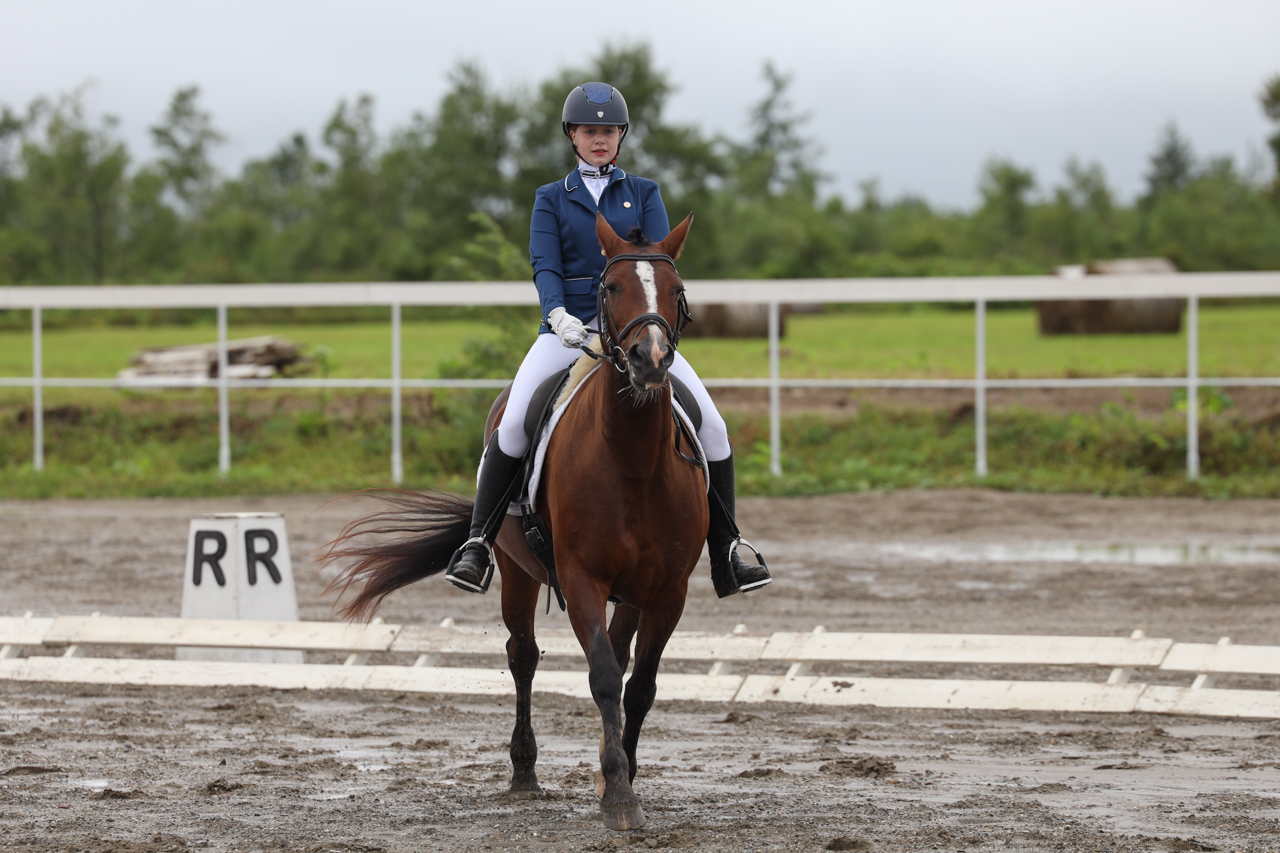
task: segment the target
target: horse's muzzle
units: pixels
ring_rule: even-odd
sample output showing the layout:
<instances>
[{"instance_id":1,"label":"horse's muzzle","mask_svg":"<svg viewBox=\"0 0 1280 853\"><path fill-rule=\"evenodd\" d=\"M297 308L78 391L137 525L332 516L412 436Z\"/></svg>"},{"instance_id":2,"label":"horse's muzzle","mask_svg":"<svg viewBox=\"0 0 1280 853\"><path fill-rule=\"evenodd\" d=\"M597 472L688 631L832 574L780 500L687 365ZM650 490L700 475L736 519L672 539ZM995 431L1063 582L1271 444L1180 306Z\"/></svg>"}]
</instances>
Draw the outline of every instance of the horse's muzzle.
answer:
<instances>
[{"instance_id":1,"label":"horse's muzzle","mask_svg":"<svg viewBox=\"0 0 1280 853\"><path fill-rule=\"evenodd\" d=\"M657 388L666 382L668 371L675 359L675 350L667 340L665 335L655 327L649 327L646 334L642 335L627 351L626 357L630 381L639 390Z\"/></svg>"}]
</instances>

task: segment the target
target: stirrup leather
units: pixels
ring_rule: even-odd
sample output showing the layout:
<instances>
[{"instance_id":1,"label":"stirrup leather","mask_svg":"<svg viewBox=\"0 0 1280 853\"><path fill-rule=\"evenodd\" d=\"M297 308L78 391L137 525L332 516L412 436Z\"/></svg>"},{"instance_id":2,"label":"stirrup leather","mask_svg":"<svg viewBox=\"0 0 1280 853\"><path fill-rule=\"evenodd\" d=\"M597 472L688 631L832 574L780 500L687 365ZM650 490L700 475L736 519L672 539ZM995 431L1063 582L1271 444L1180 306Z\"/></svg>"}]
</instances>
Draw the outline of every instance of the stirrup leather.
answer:
<instances>
[{"instance_id":1,"label":"stirrup leather","mask_svg":"<svg viewBox=\"0 0 1280 853\"><path fill-rule=\"evenodd\" d=\"M496 563L493 547L483 536L477 536L469 539L460 546L451 558L446 573L446 579L458 587L468 591L484 594L487 590L491 582ZM484 548L488 558L488 564L483 576L478 584L455 574L454 570L460 558L467 548L474 544L479 544Z\"/></svg>"}]
</instances>

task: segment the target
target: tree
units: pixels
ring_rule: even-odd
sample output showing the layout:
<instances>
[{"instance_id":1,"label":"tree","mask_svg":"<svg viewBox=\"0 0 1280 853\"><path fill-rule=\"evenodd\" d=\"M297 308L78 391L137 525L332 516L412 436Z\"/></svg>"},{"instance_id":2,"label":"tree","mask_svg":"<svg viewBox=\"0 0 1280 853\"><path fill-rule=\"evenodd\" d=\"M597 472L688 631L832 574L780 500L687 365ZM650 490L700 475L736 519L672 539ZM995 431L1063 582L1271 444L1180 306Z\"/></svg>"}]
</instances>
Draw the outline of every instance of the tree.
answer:
<instances>
[{"instance_id":1,"label":"tree","mask_svg":"<svg viewBox=\"0 0 1280 853\"><path fill-rule=\"evenodd\" d=\"M1035 178L1032 171L1020 168L1010 160L992 157L984 167L979 183L979 188L983 201L973 220L979 243L983 251L996 254L1012 252L1019 248L1027 233L1030 204L1028 196L1035 186Z\"/></svg>"},{"instance_id":2,"label":"tree","mask_svg":"<svg viewBox=\"0 0 1280 853\"><path fill-rule=\"evenodd\" d=\"M226 138L213 127L211 115L198 106L199 86L189 86L178 90L174 95L160 123L150 128L153 142L161 152L155 166L181 204L183 213L193 219L200 216L213 190L216 179L216 170L211 159L211 152L215 146L224 142Z\"/></svg>"},{"instance_id":3,"label":"tree","mask_svg":"<svg viewBox=\"0 0 1280 853\"><path fill-rule=\"evenodd\" d=\"M1266 81L1259 99L1265 115L1278 126L1276 132L1268 138L1268 144L1272 152L1276 172L1273 189L1277 200L1280 201L1280 74L1276 74Z\"/></svg>"},{"instance_id":4,"label":"tree","mask_svg":"<svg viewBox=\"0 0 1280 853\"><path fill-rule=\"evenodd\" d=\"M1170 122L1163 130L1155 151L1149 158L1150 168L1146 175L1148 189L1145 199L1153 199L1162 193L1181 189L1186 186L1192 177L1195 164L1194 151L1189 141L1181 133L1174 122Z\"/></svg>"},{"instance_id":5,"label":"tree","mask_svg":"<svg viewBox=\"0 0 1280 853\"><path fill-rule=\"evenodd\" d=\"M124 143L114 136L117 119L105 115L96 126L91 125L85 111L82 89L53 103L43 99L33 103L24 122L26 138L22 147L22 179L18 190L17 219L23 229L48 249L48 274L63 282L104 282L119 256L124 208L125 173L129 159Z\"/></svg>"}]
</instances>

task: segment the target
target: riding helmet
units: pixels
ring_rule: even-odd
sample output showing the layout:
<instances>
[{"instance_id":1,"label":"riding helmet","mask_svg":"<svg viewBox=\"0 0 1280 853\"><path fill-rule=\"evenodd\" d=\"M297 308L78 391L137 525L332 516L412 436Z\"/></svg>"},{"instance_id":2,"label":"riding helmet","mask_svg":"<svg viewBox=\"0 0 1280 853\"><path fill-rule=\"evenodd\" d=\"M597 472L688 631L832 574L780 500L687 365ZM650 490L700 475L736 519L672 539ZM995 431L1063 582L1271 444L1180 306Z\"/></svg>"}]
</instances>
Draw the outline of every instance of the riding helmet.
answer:
<instances>
[{"instance_id":1,"label":"riding helmet","mask_svg":"<svg viewBox=\"0 0 1280 853\"><path fill-rule=\"evenodd\" d=\"M568 137L570 125L612 125L621 127L621 136L625 137L629 123L627 103L618 89L608 84L597 82L588 82L574 88L567 97L562 112L562 130Z\"/></svg>"}]
</instances>

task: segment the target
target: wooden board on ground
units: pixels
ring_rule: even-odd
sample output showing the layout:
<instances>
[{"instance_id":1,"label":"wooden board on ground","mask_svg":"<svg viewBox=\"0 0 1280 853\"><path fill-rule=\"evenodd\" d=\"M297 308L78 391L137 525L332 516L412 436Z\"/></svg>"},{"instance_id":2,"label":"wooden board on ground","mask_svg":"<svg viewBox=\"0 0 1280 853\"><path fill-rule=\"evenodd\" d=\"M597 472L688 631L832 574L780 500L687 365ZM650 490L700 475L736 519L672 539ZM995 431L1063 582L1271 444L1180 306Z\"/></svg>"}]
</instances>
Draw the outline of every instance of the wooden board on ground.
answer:
<instances>
[{"instance_id":1,"label":"wooden board on ground","mask_svg":"<svg viewBox=\"0 0 1280 853\"><path fill-rule=\"evenodd\" d=\"M58 617L45 635L44 642L48 644L113 645L166 645L196 647L220 647L333 651L374 652L389 650L401 626L381 624L359 625L331 622L282 622L238 620L120 617Z\"/></svg>"},{"instance_id":2,"label":"wooden board on ground","mask_svg":"<svg viewBox=\"0 0 1280 853\"><path fill-rule=\"evenodd\" d=\"M1280 648L1258 646L1187 643L1174 643L1159 667L1163 670L1202 673L1226 673L1268 675L1280 675Z\"/></svg>"},{"instance_id":3,"label":"wooden board on ground","mask_svg":"<svg viewBox=\"0 0 1280 853\"><path fill-rule=\"evenodd\" d=\"M991 710L1020 710L1086 712L1132 712L1145 686L1137 683L1120 685L1083 682L988 681L942 679L806 677L766 676L753 675L746 678L735 700L743 702L780 701L824 705L867 705L885 707Z\"/></svg>"},{"instance_id":4,"label":"wooden board on ground","mask_svg":"<svg viewBox=\"0 0 1280 853\"><path fill-rule=\"evenodd\" d=\"M797 661L837 661L1036 665L1091 665L1117 667L1158 667L1173 641L1169 639L958 634L852 633L776 633L771 635L761 656L762 660Z\"/></svg>"},{"instance_id":5,"label":"wooden board on ground","mask_svg":"<svg viewBox=\"0 0 1280 853\"><path fill-rule=\"evenodd\" d=\"M51 618L19 617L0 617L0 646L6 645L21 646L38 646L42 644L48 631L53 625L55 620Z\"/></svg>"},{"instance_id":6,"label":"wooden board on ground","mask_svg":"<svg viewBox=\"0 0 1280 853\"><path fill-rule=\"evenodd\" d=\"M1200 689L1166 686L1149 686L1144 692L1135 709L1140 712L1149 713L1237 718L1280 719L1280 692L1272 691L1233 689Z\"/></svg>"}]
</instances>

